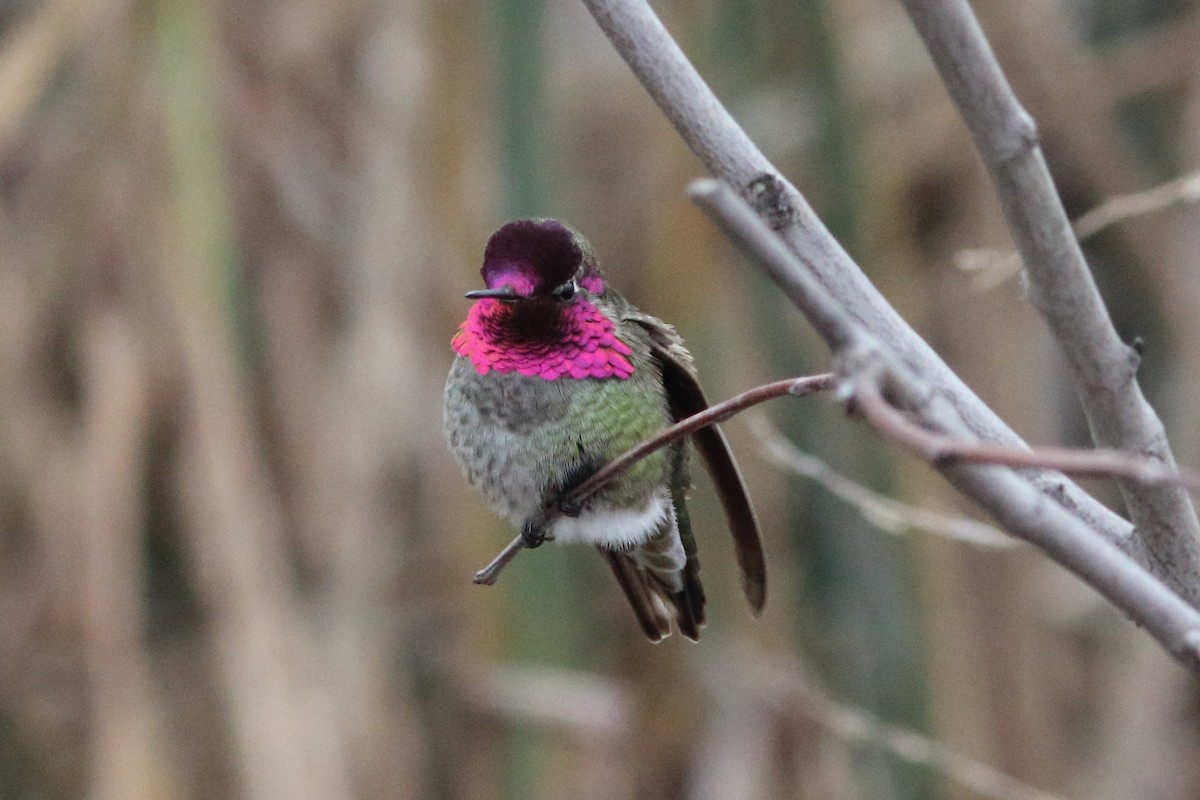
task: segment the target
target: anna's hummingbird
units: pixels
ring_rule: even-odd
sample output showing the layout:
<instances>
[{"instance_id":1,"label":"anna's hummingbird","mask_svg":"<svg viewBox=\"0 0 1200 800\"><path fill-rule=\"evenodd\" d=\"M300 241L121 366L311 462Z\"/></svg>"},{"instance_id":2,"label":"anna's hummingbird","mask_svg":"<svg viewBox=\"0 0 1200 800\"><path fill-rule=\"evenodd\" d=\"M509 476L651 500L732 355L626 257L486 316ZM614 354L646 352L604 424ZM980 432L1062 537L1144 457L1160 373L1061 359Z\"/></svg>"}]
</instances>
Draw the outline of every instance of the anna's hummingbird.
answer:
<instances>
[{"instance_id":1,"label":"anna's hummingbird","mask_svg":"<svg viewBox=\"0 0 1200 800\"><path fill-rule=\"evenodd\" d=\"M552 219L528 219L507 223L488 239L481 272L486 288L466 293L475 301L451 342L456 354L444 395L444 426L451 451L469 483L481 489L491 509L521 528L527 544L535 547L542 539L592 544L605 556L647 637L655 643L671 633L671 617L683 635L695 641L705 620L705 599L685 498L688 485L688 451L683 441L660 450L623 472L580 507L563 507L559 500L603 465L645 439L707 406L688 352L672 326L635 308L605 283L590 244L569 226ZM713 425L692 436L712 475L733 534L745 595L756 614L765 600L765 568L758 529L742 479L721 431ZM564 513L540 531L535 521L548 505Z\"/></svg>"}]
</instances>

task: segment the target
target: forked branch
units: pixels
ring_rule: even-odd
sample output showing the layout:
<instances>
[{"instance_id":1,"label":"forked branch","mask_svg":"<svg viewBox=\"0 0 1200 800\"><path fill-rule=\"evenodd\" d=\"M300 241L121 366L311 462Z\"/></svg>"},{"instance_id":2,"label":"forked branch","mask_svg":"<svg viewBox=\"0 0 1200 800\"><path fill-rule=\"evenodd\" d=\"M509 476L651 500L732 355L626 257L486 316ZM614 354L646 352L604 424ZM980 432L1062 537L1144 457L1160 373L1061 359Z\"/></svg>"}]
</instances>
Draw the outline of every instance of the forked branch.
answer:
<instances>
[{"instance_id":1,"label":"forked branch","mask_svg":"<svg viewBox=\"0 0 1200 800\"><path fill-rule=\"evenodd\" d=\"M880 341L887 342L895 356L910 368L919 371L930 386L948 401L976 438L1011 447L1022 447L1022 441L989 407L980 400L901 317L873 285L819 219L799 191L785 180L726 110L667 31L646 0L582 0L611 43L690 148L714 176L747 194L760 214L804 263L816 281L848 309L862 326ZM1021 476L1113 543L1128 550L1134 527L1061 474L1033 471ZM1129 550L1137 558L1143 555L1135 549Z\"/></svg>"},{"instance_id":2,"label":"forked branch","mask_svg":"<svg viewBox=\"0 0 1200 800\"><path fill-rule=\"evenodd\" d=\"M1137 377L1139 356L1118 335L1089 269L1042 154L1035 123L1020 104L1001 69L967 0L901 0L925 44L987 167L1010 230L1025 267L1029 296L1062 350L1096 445L1141 453L1157 459L1168 473L1176 464L1161 421L1143 395ZM1200 520L1186 491L1170 483L1151 484L1119 476L1117 483L1139 537L1151 554L1148 567L1192 605L1200 608Z\"/></svg>"},{"instance_id":3,"label":"forked branch","mask_svg":"<svg viewBox=\"0 0 1200 800\"><path fill-rule=\"evenodd\" d=\"M1157 639L1168 651L1194 673L1200 675L1200 613L1115 546L1097 536L1095 531L1030 485L1011 468L955 461L934 464L949 482L991 514L1010 533L1034 545L1110 600ZM793 300L833 351L838 365L839 394L850 404L865 402L875 410L886 396L886 406L895 405L929 430L952 441L971 441L975 438L952 405L870 334L821 286L776 235L730 186L707 178L693 183L689 191L695 201Z\"/></svg>"}]
</instances>

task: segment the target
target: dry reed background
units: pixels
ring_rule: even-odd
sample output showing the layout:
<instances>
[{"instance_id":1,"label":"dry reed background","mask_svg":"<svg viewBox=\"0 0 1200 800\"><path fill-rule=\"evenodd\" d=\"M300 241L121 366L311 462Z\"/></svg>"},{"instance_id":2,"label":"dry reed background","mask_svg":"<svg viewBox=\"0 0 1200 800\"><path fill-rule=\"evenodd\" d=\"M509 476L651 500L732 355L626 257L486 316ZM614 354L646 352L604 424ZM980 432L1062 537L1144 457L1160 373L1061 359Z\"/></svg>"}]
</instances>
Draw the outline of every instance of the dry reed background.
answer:
<instances>
[{"instance_id":1,"label":"dry reed background","mask_svg":"<svg viewBox=\"0 0 1200 800\"><path fill-rule=\"evenodd\" d=\"M728 424L767 532L773 590L765 616L753 622L739 604L728 545L704 483L695 494L713 620L700 644L644 645L601 562L583 549L525 553L491 590L468 579L512 534L487 514L450 465L440 437L440 391L486 235L508 216L562 215L590 234L615 282L642 306L677 323L694 348L714 399L772 378L824 370L824 353L788 306L735 256L681 193L699 168L583 11L573 2L14 0L0 10L0 799L445 798L1200 798L1200 698L1193 680L1088 590L1025 548L991 549L912 531L894 537L818 486L779 469L743 417ZM986 288L955 265L966 248L1006 248L1002 221L980 165L898 4L884 1L674 0L657 5L671 29L753 137L795 181L898 308L1015 428L1034 442L1082 443L1081 419L1052 348L1013 280ZM1027 0L978 4L984 25L1022 100L1041 123L1045 147L1071 214L1176 177L1200 165L1200 5L1184 0ZM1200 213L1182 204L1106 229L1087 249L1122 334L1146 339L1144 384L1164 417L1181 463L1200 467L1195 401L1200 392ZM863 484L928 508L969 515L933 474L848 423L825 398L763 410L790 439Z\"/></svg>"}]
</instances>

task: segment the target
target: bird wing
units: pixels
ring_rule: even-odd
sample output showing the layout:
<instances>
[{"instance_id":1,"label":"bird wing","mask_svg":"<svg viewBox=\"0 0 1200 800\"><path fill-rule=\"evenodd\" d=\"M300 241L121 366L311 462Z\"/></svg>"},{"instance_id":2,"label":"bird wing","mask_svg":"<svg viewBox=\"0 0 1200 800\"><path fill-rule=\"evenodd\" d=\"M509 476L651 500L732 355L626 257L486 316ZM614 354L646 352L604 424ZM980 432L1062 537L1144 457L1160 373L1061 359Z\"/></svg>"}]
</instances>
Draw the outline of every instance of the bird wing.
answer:
<instances>
[{"instance_id":1,"label":"bird wing","mask_svg":"<svg viewBox=\"0 0 1200 800\"><path fill-rule=\"evenodd\" d=\"M752 609L756 614L762 610L766 595L766 579L765 560L760 533L746 487L727 441L717 424L698 430L692 438L703 459L716 487L735 545L735 552L741 575L743 591ZM622 317L639 325L649 333L652 354L660 366L672 417L677 421L704 410L709 404L697 379L692 358L675 329L661 320L627 305Z\"/></svg>"}]
</instances>

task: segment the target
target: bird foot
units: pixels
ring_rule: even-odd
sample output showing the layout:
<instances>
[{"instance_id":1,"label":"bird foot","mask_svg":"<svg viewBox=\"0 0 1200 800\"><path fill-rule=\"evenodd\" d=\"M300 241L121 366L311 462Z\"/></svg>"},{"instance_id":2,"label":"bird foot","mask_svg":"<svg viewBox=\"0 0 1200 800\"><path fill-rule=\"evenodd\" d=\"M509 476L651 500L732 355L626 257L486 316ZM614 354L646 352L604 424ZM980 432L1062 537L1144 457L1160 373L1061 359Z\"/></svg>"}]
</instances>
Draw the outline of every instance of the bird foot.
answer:
<instances>
[{"instance_id":1,"label":"bird foot","mask_svg":"<svg viewBox=\"0 0 1200 800\"><path fill-rule=\"evenodd\" d=\"M538 547L548 538L544 527L536 524L532 521L526 521L522 527L521 534L521 538L526 548L531 549Z\"/></svg>"}]
</instances>

